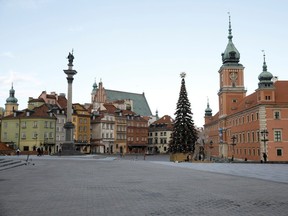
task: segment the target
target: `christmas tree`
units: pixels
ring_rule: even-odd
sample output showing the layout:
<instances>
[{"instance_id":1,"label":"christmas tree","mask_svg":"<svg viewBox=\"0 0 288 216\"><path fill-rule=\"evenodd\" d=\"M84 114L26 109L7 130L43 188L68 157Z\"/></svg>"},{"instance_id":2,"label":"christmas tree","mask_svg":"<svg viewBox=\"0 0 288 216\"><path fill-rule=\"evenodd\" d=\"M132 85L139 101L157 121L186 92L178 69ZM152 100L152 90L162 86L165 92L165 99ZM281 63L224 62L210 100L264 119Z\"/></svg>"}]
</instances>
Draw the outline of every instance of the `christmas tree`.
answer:
<instances>
[{"instance_id":1,"label":"christmas tree","mask_svg":"<svg viewBox=\"0 0 288 216\"><path fill-rule=\"evenodd\" d=\"M193 122L192 116L193 114L190 107L191 105L188 99L187 94L185 83L185 78L186 74L184 72L180 74L182 79L181 83L181 87L179 97L175 114L176 115L173 127L172 138L170 143L169 144L169 152L174 153L189 153L194 152L195 146L195 142L196 142L198 138L198 134Z\"/></svg>"}]
</instances>

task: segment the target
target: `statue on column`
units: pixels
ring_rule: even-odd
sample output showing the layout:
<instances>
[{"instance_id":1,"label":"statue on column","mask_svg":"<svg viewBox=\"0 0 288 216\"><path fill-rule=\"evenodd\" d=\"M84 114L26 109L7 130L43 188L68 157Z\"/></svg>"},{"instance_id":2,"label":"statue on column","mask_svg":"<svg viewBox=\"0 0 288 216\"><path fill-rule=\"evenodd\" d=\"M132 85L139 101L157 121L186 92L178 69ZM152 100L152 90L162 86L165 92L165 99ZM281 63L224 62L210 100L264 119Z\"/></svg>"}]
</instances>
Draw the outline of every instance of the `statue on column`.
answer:
<instances>
[{"instance_id":1,"label":"statue on column","mask_svg":"<svg viewBox=\"0 0 288 216\"><path fill-rule=\"evenodd\" d=\"M69 65L73 66L73 62L74 58L73 53L73 49L71 54L69 51L69 54L67 58L69 63L68 65Z\"/></svg>"}]
</instances>

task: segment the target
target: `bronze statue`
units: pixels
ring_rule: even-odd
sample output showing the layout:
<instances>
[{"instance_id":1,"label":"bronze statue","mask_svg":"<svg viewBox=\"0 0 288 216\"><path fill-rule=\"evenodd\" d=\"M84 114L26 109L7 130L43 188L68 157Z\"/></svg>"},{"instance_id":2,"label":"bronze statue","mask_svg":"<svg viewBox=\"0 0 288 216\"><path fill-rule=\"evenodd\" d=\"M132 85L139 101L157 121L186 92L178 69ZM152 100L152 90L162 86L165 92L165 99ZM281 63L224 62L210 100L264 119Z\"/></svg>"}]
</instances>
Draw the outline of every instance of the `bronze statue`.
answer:
<instances>
[{"instance_id":1,"label":"bronze statue","mask_svg":"<svg viewBox=\"0 0 288 216\"><path fill-rule=\"evenodd\" d=\"M67 58L69 62L69 65L73 65L74 56L73 55L73 49L71 54L69 51L69 54Z\"/></svg>"}]
</instances>

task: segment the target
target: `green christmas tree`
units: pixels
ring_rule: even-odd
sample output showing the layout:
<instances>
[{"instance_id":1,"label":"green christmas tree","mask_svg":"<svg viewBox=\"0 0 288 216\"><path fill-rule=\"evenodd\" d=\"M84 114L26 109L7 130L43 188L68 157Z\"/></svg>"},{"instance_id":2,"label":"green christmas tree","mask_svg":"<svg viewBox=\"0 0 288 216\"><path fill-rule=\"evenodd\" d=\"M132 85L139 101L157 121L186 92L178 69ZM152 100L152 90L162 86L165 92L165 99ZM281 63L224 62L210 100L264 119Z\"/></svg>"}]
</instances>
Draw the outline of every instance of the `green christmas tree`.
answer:
<instances>
[{"instance_id":1,"label":"green christmas tree","mask_svg":"<svg viewBox=\"0 0 288 216\"><path fill-rule=\"evenodd\" d=\"M180 74L182 79L181 83L181 87L179 97L177 104L177 108L175 114L176 115L173 127L172 138L170 143L169 144L169 152L174 153L189 153L194 152L195 148L195 142L196 142L198 138L198 134L193 122L192 116L193 114L190 107L191 105L188 99L187 94L185 83L185 78L186 74L184 72Z\"/></svg>"}]
</instances>

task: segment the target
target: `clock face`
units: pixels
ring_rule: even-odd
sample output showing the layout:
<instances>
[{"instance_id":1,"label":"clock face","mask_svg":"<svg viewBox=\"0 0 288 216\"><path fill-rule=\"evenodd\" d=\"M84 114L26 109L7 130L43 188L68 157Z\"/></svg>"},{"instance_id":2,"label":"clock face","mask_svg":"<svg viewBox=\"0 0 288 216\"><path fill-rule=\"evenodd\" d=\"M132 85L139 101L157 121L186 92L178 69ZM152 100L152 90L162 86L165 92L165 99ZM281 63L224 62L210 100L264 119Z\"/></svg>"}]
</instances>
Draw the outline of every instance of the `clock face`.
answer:
<instances>
[{"instance_id":1,"label":"clock face","mask_svg":"<svg viewBox=\"0 0 288 216\"><path fill-rule=\"evenodd\" d=\"M234 82L237 80L238 76L237 72L231 72L229 76L230 76L230 79Z\"/></svg>"}]
</instances>

